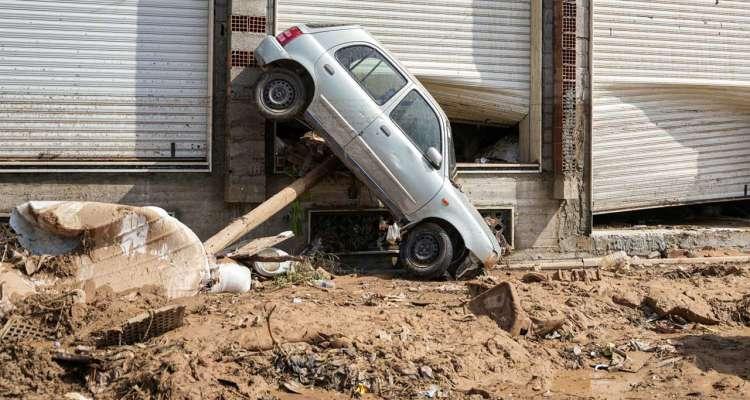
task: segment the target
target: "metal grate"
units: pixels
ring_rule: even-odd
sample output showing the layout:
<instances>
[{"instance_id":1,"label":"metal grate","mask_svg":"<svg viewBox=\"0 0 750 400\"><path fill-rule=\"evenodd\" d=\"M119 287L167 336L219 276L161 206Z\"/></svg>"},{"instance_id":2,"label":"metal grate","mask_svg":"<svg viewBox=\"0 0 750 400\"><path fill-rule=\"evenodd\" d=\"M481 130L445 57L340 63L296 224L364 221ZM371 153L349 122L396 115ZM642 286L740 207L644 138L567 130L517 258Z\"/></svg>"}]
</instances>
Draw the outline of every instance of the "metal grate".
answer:
<instances>
[{"instance_id":1,"label":"metal grate","mask_svg":"<svg viewBox=\"0 0 750 400\"><path fill-rule=\"evenodd\" d=\"M231 67L253 67L258 65L253 52L241 50L232 50L231 55Z\"/></svg>"},{"instance_id":2,"label":"metal grate","mask_svg":"<svg viewBox=\"0 0 750 400\"><path fill-rule=\"evenodd\" d=\"M40 326L39 325L24 319L20 316L12 316L6 323L0 332L0 342L13 342L27 339L46 340L54 337L54 331Z\"/></svg>"},{"instance_id":3,"label":"metal grate","mask_svg":"<svg viewBox=\"0 0 750 400\"><path fill-rule=\"evenodd\" d=\"M142 342L182 326L184 316L185 306L171 305L147 312L130 319L118 329L113 329L103 332L98 333L97 346L103 347L104 346L130 344Z\"/></svg>"},{"instance_id":4,"label":"metal grate","mask_svg":"<svg viewBox=\"0 0 750 400\"><path fill-rule=\"evenodd\" d=\"M232 32L243 32L264 33L267 31L266 27L267 21L265 16L232 15L230 24Z\"/></svg>"}]
</instances>

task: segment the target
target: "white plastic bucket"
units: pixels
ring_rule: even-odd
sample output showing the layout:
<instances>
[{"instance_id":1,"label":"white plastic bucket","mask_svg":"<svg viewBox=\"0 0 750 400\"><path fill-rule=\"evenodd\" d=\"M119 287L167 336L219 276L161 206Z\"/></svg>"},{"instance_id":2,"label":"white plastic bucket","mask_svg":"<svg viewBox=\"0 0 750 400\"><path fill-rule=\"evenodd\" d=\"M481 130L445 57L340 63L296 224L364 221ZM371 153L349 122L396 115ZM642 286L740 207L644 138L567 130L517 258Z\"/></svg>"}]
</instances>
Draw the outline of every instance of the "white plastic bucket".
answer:
<instances>
[{"instance_id":1,"label":"white plastic bucket","mask_svg":"<svg viewBox=\"0 0 750 400\"><path fill-rule=\"evenodd\" d=\"M222 263L217 265L216 275L219 281L211 287L210 291L214 293L228 292L233 293L247 293L251 288L251 271L246 267L242 265L234 263Z\"/></svg>"}]
</instances>

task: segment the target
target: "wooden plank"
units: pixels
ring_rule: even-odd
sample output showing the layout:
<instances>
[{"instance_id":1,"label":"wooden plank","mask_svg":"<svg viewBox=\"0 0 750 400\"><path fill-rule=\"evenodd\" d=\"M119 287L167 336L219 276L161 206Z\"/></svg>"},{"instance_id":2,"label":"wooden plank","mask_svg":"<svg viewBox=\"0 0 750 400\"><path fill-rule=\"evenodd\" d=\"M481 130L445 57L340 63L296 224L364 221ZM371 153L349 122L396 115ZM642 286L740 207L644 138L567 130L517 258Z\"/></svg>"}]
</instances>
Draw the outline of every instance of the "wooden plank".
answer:
<instances>
[{"instance_id":1,"label":"wooden plank","mask_svg":"<svg viewBox=\"0 0 750 400\"><path fill-rule=\"evenodd\" d=\"M250 242L241 243L236 250L227 253L226 256L231 257L247 257L252 256L265 249L272 247L289 239L295 236L292 231L286 231L274 236L263 237L248 241Z\"/></svg>"}]
</instances>

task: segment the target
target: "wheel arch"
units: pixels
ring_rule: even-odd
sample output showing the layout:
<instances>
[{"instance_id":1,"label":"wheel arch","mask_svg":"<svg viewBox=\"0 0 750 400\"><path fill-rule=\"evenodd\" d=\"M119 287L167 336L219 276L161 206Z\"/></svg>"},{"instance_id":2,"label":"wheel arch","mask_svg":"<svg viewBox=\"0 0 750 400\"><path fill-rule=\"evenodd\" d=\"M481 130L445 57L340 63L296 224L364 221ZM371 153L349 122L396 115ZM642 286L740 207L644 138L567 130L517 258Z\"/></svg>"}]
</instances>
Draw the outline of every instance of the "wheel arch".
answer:
<instances>
[{"instance_id":1,"label":"wheel arch","mask_svg":"<svg viewBox=\"0 0 750 400\"><path fill-rule=\"evenodd\" d=\"M280 59L266 65L266 68L283 68L294 72L298 74L302 80L305 88L306 102L306 106L310 104L315 94L316 87L314 78L309 68L297 61L290 59Z\"/></svg>"},{"instance_id":2,"label":"wheel arch","mask_svg":"<svg viewBox=\"0 0 750 400\"><path fill-rule=\"evenodd\" d=\"M447 231L451 238L455 237L459 239L461 243L458 243L457 249L464 250L468 250L466 246L464 238L460 231L453 224L447 220L437 217L429 217L424 219L413 225L414 226L424 223L434 223L440 226ZM453 249L456 250L456 248Z\"/></svg>"}]
</instances>

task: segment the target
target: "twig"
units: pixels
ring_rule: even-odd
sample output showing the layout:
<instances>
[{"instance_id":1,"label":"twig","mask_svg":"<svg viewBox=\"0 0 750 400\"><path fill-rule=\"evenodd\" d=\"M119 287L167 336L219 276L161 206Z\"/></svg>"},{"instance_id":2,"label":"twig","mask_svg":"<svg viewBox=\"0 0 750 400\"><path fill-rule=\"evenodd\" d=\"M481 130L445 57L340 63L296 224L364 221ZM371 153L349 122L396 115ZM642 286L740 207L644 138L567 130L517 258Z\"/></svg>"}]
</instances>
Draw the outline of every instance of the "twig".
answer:
<instances>
[{"instance_id":1,"label":"twig","mask_svg":"<svg viewBox=\"0 0 750 400\"><path fill-rule=\"evenodd\" d=\"M289 357L287 354L273 335L271 327L271 318L273 313L276 309L276 304L268 310L264 304L264 311L266 311L266 317L265 315L267 330L274 348L279 350L285 357Z\"/></svg>"}]
</instances>

